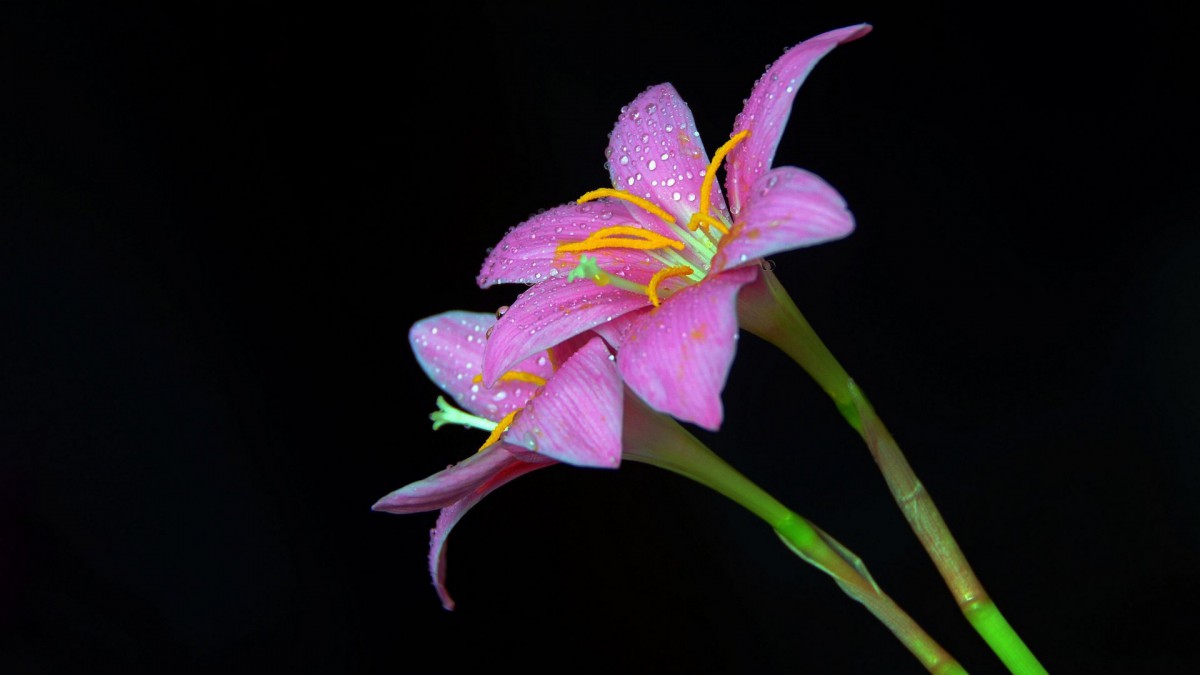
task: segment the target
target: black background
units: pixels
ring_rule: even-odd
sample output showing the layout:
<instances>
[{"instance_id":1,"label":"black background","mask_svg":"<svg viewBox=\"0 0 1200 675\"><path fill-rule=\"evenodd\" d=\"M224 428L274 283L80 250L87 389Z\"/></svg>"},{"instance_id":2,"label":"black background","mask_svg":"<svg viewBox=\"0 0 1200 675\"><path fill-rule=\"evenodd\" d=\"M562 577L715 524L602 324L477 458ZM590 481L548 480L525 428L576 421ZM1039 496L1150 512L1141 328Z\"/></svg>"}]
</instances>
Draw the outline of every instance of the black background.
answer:
<instances>
[{"instance_id":1,"label":"black background","mask_svg":"<svg viewBox=\"0 0 1200 675\"><path fill-rule=\"evenodd\" d=\"M5 672L486 672L904 673L922 669L872 617L785 549L762 523L718 495L658 469L628 464L615 472L554 467L497 491L466 517L450 539L449 583L460 609L442 611L424 568L431 514L395 516L368 511L377 497L468 455L482 439L470 430L428 428L436 391L412 360L405 333L414 320L449 309L492 311L521 289L473 286L484 253L511 224L605 184L603 148L619 108L649 85L670 80L691 106L710 151L724 139L754 80L787 46L834 27L870 21L875 32L828 55L801 91L776 161L814 170L843 192L858 220L855 234L837 243L775 256L779 277L895 433L989 591L1052 673L1154 672L1200 666L1189 623L1174 616L1200 601L1198 323L1200 204L1195 118L1197 23L1162 3L1130 3L1111 15L1002 4L994 8L738 2L716 10L679 2L396 9L217 2L195 7L47 2L5 6L0 27L0 668ZM742 472L861 554L881 585L974 673L999 673L999 665L963 620L890 498L864 447L804 373L763 342L744 338L725 392L726 426L701 437Z\"/></svg>"}]
</instances>

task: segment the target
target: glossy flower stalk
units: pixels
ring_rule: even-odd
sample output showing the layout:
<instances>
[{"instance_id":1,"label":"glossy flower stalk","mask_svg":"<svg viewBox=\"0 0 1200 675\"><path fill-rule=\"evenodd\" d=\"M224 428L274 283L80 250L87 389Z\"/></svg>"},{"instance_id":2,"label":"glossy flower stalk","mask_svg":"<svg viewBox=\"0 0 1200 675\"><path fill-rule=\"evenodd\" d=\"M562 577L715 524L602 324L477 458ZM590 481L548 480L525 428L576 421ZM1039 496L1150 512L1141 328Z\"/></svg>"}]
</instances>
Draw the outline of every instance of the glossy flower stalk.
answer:
<instances>
[{"instance_id":1,"label":"glossy flower stalk","mask_svg":"<svg viewBox=\"0 0 1200 675\"><path fill-rule=\"evenodd\" d=\"M746 508L768 524L791 550L804 560L829 575L849 597L860 603L889 629L929 672L941 674L965 674L966 670L887 595L879 587L858 557L818 527L790 510L726 463L671 418L653 411L631 394L626 396L624 420L625 457L672 471L717 491Z\"/></svg>"},{"instance_id":2,"label":"glossy flower stalk","mask_svg":"<svg viewBox=\"0 0 1200 675\"><path fill-rule=\"evenodd\" d=\"M592 190L573 202L546 211L510 230L488 256L476 281L482 288L501 283L531 284L498 323L485 351L484 381L490 384L521 360L577 334L594 329L618 350L618 367L624 383L657 410L711 430L719 428L724 414L720 396L733 360L738 332L735 307L738 290L756 279L762 256L834 240L850 233L855 223L840 194L816 175L795 167L770 167L795 96L811 69L828 52L869 32L869 25L856 25L821 34L788 50L756 83L727 140L709 158L687 104L669 83L651 87L622 109L606 151L611 187ZM724 193L715 179L719 170L727 164Z\"/></svg>"},{"instance_id":3,"label":"glossy flower stalk","mask_svg":"<svg viewBox=\"0 0 1200 675\"><path fill-rule=\"evenodd\" d=\"M850 425L864 438L896 502L942 576L966 618L1013 674L1036 675L1047 672L1000 612L974 573L929 494L917 477L895 441L861 391L821 340L772 272L766 270L759 280L743 289L738 304L739 322L742 327L780 348L809 373L833 400Z\"/></svg>"}]
</instances>

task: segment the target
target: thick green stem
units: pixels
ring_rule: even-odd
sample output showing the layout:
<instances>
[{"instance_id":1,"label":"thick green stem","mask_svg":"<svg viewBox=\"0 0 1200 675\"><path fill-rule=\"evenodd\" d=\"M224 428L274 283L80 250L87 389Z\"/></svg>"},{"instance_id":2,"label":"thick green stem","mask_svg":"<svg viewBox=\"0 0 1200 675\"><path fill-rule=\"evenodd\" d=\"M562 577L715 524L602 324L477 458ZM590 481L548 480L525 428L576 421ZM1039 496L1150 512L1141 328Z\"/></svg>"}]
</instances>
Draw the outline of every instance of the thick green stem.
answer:
<instances>
[{"instance_id":1,"label":"thick green stem","mask_svg":"<svg viewBox=\"0 0 1200 675\"><path fill-rule=\"evenodd\" d=\"M866 442L896 502L939 571L966 618L1011 672L1017 675L1039 675L1047 672L1000 613L975 575L929 494L916 476L899 447L864 395L817 335L772 272L766 270L758 281L744 289L739 297L739 322L741 327L777 346L807 371L834 401L839 411Z\"/></svg>"},{"instance_id":2,"label":"thick green stem","mask_svg":"<svg viewBox=\"0 0 1200 675\"><path fill-rule=\"evenodd\" d=\"M818 527L791 511L721 459L674 420L651 410L631 392L627 392L624 419L624 457L672 471L713 489L743 506L770 525L789 548L803 559L831 576L846 594L862 604L886 626L930 672L941 675L965 674L966 670L876 585L860 559Z\"/></svg>"}]
</instances>

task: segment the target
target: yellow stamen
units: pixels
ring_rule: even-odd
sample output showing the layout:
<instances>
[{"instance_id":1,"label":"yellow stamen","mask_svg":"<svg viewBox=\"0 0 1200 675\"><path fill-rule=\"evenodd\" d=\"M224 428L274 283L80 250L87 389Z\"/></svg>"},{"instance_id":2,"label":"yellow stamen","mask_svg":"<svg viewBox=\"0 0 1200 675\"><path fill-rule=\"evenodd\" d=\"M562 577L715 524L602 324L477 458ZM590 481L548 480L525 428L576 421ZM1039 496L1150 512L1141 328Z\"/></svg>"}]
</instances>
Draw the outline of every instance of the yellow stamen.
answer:
<instances>
[{"instance_id":1,"label":"yellow stamen","mask_svg":"<svg viewBox=\"0 0 1200 675\"><path fill-rule=\"evenodd\" d=\"M676 266L663 268L654 274L647 286L647 294L654 307L659 307L661 302L657 292L658 285L662 281L669 278L690 275L695 271L691 268L686 266Z\"/></svg>"},{"instance_id":2,"label":"yellow stamen","mask_svg":"<svg viewBox=\"0 0 1200 675\"><path fill-rule=\"evenodd\" d=\"M693 231L702 226L716 227L724 234L728 234L728 229L716 219L708 214L711 200L710 196L717 170L728 153L739 143L750 135L750 131L746 129L733 136L715 152L702 181L699 212L693 215L688 224L689 229Z\"/></svg>"},{"instance_id":3,"label":"yellow stamen","mask_svg":"<svg viewBox=\"0 0 1200 675\"><path fill-rule=\"evenodd\" d=\"M708 214L697 213L692 216L689 222L688 226L690 230L695 230L702 226L707 227L714 227L719 230L722 234L728 234L729 230L724 225L721 221Z\"/></svg>"},{"instance_id":4,"label":"yellow stamen","mask_svg":"<svg viewBox=\"0 0 1200 675\"><path fill-rule=\"evenodd\" d=\"M629 202L638 206L665 221L672 224L676 222L675 218L654 203L630 193L610 188L601 188L589 192L577 199L577 203L581 204L604 197L611 197Z\"/></svg>"},{"instance_id":5,"label":"yellow stamen","mask_svg":"<svg viewBox=\"0 0 1200 675\"><path fill-rule=\"evenodd\" d=\"M500 420L492 431L488 438L479 449L480 452L499 441L501 434L510 426L518 412L523 408L518 408L508 414Z\"/></svg>"},{"instance_id":6,"label":"yellow stamen","mask_svg":"<svg viewBox=\"0 0 1200 675\"><path fill-rule=\"evenodd\" d=\"M593 233L585 240L560 244L555 252L575 252L595 250L601 248L619 248L645 250L654 250L668 247L682 251L686 246L680 242L646 229L629 226L612 226Z\"/></svg>"},{"instance_id":7,"label":"yellow stamen","mask_svg":"<svg viewBox=\"0 0 1200 675\"><path fill-rule=\"evenodd\" d=\"M547 383L545 379L534 374L522 371L509 371L500 376L499 381L520 381L530 383L539 386L543 386ZM482 373L475 375L472 379L472 383L481 383L483 379Z\"/></svg>"}]
</instances>

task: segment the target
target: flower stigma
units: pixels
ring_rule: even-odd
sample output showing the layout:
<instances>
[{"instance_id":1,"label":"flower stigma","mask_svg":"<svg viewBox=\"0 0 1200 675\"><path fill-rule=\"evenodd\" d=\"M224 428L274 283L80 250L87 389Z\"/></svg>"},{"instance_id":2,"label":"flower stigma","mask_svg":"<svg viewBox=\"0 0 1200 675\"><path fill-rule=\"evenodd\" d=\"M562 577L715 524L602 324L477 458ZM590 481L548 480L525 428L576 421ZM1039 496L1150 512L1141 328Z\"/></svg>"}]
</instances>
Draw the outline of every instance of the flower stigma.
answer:
<instances>
[{"instance_id":1,"label":"flower stigma","mask_svg":"<svg viewBox=\"0 0 1200 675\"><path fill-rule=\"evenodd\" d=\"M455 424L471 428L475 428L490 432L495 430L497 423L482 417L471 414L455 407L446 401L444 397L438 395L436 403L439 410L429 414L429 418L434 422L433 427L435 431L447 424Z\"/></svg>"},{"instance_id":2,"label":"flower stigma","mask_svg":"<svg viewBox=\"0 0 1200 675\"><path fill-rule=\"evenodd\" d=\"M438 410L429 415L435 431L447 424L454 424L490 432L489 436L480 447L478 453L498 442L501 437L524 407L514 409L497 422L462 410L447 402L444 397L438 396L436 400ZM509 371L500 377L498 381L519 381L533 384L540 388L546 384L546 380L538 375L522 371ZM472 383L480 383L484 379L481 373L472 378ZM541 393L539 388L534 394Z\"/></svg>"}]
</instances>

